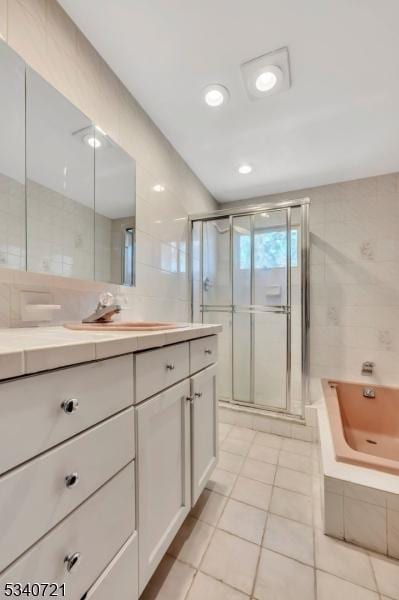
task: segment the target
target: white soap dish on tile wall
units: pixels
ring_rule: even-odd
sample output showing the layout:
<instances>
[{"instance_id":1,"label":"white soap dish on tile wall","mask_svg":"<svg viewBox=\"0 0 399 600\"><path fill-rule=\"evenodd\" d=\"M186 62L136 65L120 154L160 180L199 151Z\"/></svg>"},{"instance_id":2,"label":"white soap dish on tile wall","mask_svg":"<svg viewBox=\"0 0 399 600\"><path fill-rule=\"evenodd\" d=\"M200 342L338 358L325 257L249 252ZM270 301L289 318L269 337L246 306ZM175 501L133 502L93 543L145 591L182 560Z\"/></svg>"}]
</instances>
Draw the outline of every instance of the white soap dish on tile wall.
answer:
<instances>
[{"instance_id":1,"label":"white soap dish on tile wall","mask_svg":"<svg viewBox=\"0 0 399 600\"><path fill-rule=\"evenodd\" d=\"M51 292L41 291L22 291L20 294L20 313L21 321L26 322L34 323L51 322L53 319L53 315L54 311L61 310L61 305L53 303L53 296Z\"/></svg>"}]
</instances>

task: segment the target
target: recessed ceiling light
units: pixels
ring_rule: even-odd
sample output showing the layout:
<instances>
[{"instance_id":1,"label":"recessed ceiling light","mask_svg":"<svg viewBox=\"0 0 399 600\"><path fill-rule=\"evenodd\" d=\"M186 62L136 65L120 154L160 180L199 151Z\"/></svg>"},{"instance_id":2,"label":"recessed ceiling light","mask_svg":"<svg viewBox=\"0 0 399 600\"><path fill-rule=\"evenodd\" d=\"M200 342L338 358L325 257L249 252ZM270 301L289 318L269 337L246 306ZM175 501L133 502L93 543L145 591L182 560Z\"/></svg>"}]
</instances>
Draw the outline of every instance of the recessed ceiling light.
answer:
<instances>
[{"instance_id":1,"label":"recessed ceiling light","mask_svg":"<svg viewBox=\"0 0 399 600\"><path fill-rule=\"evenodd\" d=\"M252 172L252 166L248 164L243 164L239 166L238 171L239 173L244 175L248 174Z\"/></svg>"},{"instance_id":2,"label":"recessed ceiling light","mask_svg":"<svg viewBox=\"0 0 399 600\"><path fill-rule=\"evenodd\" d=\"M102 146L102 142L92 134L88 134L83 137L83 141L88 145L93 148L99 148Z\"/></svg>"},{"instance_id":3,"label":"recessed ceiling light","mask_svg":"<svg viewBox=\"0 0 399 600\"><path fill-rule=\"evenodd\" d=\"M291 83L288 48L282 48L246 62L241 65L241 71L244 83L249 96L253 100L258 100L272 94L289 89Z\"/></svg>"},{"instance_id":4,"label":"recessed ceiling light","mask_svg":"<svg viewBox=\"0 0 399 600\"><path fill-rule=\"evenodd\" d=\"M161 184L157 184L152 187L153 191L157 192L161 192L165 191L165 187Z\"/></svg>"},{"instance_id":5,"label":"recessed ceiling light","mask_svg":"<svg viewBox=\"0 0 399 600\"><path fill-rule=\"evenodd\" d=\"M273 89L277 83L279 79L278 75L280 75L280 80L282 76L282 72L279 68L274 66L270 66L256 77L255 84L256 88L261 92L267 92Z\"/></svg>"},{"instance_id":6,"label":"recessed ceiling light","mask_svg":"<svg viewBox=\"0 0 399 600\"><path fill-rule=\"evenodd\" d=\"M229 100L229 93L227 89L223 86L219 84L212 84L205 87L203 91L203 97L206 104L211 107L218 107Z\"/></svg>"}]
</instances>

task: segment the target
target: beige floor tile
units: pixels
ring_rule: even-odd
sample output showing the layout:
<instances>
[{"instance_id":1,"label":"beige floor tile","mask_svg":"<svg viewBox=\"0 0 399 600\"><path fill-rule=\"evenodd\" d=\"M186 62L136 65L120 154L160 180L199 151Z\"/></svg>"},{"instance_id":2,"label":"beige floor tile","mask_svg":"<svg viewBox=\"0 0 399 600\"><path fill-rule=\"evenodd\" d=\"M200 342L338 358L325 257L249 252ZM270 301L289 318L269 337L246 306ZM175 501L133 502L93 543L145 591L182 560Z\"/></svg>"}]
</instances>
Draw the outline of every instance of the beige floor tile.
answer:
<instances>
[{"instance_id":1,"label":"beige floor tile","mask_svg":"<svg viewBox=\"0 0 399 600\"><path fill-rule=\"evenodd\" d=\"M201 566L201 570L207 574L250 595L253 586L260 547L223 531L217 530L206 553Z\"/></svg>"},{"instance_id":2,"label":"beige floor tile","mask_svg":"<svg viewBox=\"0 0 399 600\"><path fill-rule=\"evenodd\" d=\"M399 600L399 561L388 558L377 554L371 555L371 560L377 582L377 585L380 593L395 600Z\"/></svg>"},{"instance_id":3,"label":"beige floor tile","mask_svg":"<svg viewBox=\"0 0 399 600\"><path fill-rule=\"evenodd\" d=\"M229 434L233 427L232 425L227 424L223 423L219 423L219 436L221 436L225 437Z\"/></svg>"},{"instance_id":4,"label":"beige floor tile","mask_svg":"<svg viewBox=\"0 0 399 600\"><path fill-rule=\"evenodd\" d=\"M253 444L249 450L248 457L254 459L273 464L277 464L279 452L279 450L265 446L262 446L257 444Z\"/></svg>"},{"instance_id":5,"label":"beige floor tile","mask_svg":"<svg viewBox=\"0 0 399 600\"><path fill-rule=\"evenodd\" d=\"M232 489L237 477L235 474L218 468L213 471L211 478L208 482L206 486L208 490L214 491L226 496L230 495Z\"/></svg>"},{"instance_id":6,"label":"beige floor tile","mask_svg":"<svg viewBox=\"0 0 399 600\"><path fill-rule=\"evenodd\" d=\"M219 454L218 468L234 473L238 474L241 469L244 459L242 456L221 450Z\"/></svg>"},{"instance_id":7,"label":"beige floor tile","mask_svg":"<svg viewBox=\"0 0 399 600\"><path fill-rule=\"evenodd\" d=\"M315 550L317 568L335 575L358 585L375 591L375 582L369 557L366 552L347 543L336 540L325 535L320 530L315 530L316 552Z\"/></svg>"},{"instance_id":8,"label":"beige floor tile","mask_svg":"<svg viewBox=\"0 0 399 600\"><path fill-rule=\"evenodd\" d=\"M254 597L259 600L314 600L314 572L313 568L276 553L263 549L262 552L255 586Z\"/></svg>"},{"instance_id":9,"label":"beige floor tile","mask_svg":"<svg viewBox=\"0 0 399 600\"><path fill-rule=\"evenodd\" d=\"M235 439L252 442L254 438L256 433L254 430L247 428L234 426L228 435L228 438Z\"/></svg>"},{"instance_id":10,"label":"beige floor tile","mask_svg":"<svg viewBox=\"0 0 399 600\"><path fill-rule=\"evenodd\" d=\"M314 562L314 555L313 532L312 527L276 515L270 514L267 521L266 531L263 542L264 547L313 566Z\"/></svg>"},{"instance_id":11,"label":"beige floor tile","mask_svg":"<svg viewBox=\"0 0 399 600\"><path fill-rule=\"evenodd\" d=\"M308 525L312 525L312 501L310 497L291 491L275 487L273 489L269 511L273 513Z\"/></svg>"},{"instance_id":12,"label":"beige floor tile","mask_svg":"<svg viewBox=\"0 0 399 600\"><path fill-rule=\"evenodd\" d=\"M155 572L139 600L183 600L186 596L192 582L195 572L193 568L179 561L168 555L166 555Z\"/></svg>"},{"instance_id":13,"label":"beige floor tile","mask_svg":"<svg viewBox=\"0 0 399 600\"><path fill-rule=\"evenodd\" d=\"M349 582L328 573L317 571L317 596L318 600L378 600L378 596L377 593Z\"/></svg>"},{"instance_id":14,"label":"beige floor tile","mask_svg":"<svg viewBox=\"0 0 399 600\"><path fill-rule=\"evenodd\" d=\"M312 468L312 459L306 456L289 452L282 450L280 453L278 461L278 465L287 468L305 473L311 474L313 469Z\"/></svg>"},{"instance_id":15,"label":"beige floor tile","mask_svg":"<svg viewBox=\"0 0 399 600\"><path fill-rule=\"evenodd\" d=\"M211 491L206 488L202 493L197 502L191 511L191 515L208 524L215 526L217 523L222 513L227 500L226 496Z\"/></svg>"},{"instance_id":16,"label":"beige floor tile","mask_svg":"<svg viewBox=\"0 0 399 600\"><path fill-rule=\"evenodd\" d=\"M191 516L188 516L169 548L168 553L174 557L194 567L198 568L201 560L207 548L213 533L214 528L206 523L198 520Z\"/></svg>"},{"instance_id":17,"label":"beige floor tile","mask_svg":"<svg viewBox=\"0 0 399 600\"><path fill-rule=\"evenodd\" d=\"M276 467L268 463L252 459L247 458L245 461L241 471L241 475L250 478L254 479L263 483L269 484L273 484L274 480Z\"/></svg>"},{"instance_id":18,"label":"beige floor tile","mask_svg":"<svg viewBox=\"0 0 399 600\"><path fill-rule=\"evenodd\" d=\"M312 443L294 439L290 438L284 438L282 444L282 450L310 457L312 456L312 449L313 445Z\"/></svg>"},{"instance_id":19,"label":"beige floor tile","mask_svg":"<svg viewBox=\"0 0 399 600\"><path fill-rule=\"evenodd\" d=\"M257 432L254 439L254 444L266 446L271 448L280 449L282 444L283 438L279 436L272 434L260 432Z\"/></svg>"},{"instance_id":20,"label":"beige floor tile","mask_svg":"<svg viewBox=\"0 0 399 600\"><path fill-rule=\"evenodd\" d=\"M248 441L238 440L233 438L229 438L224 440L220 447L223 450L235 454L243 456L247 455L251 444L252 443Z\"/></svg>"},{"instance_id":21,"label":"beige floor tile","mask_svg":"<svg viewBox=\"0 0 399 600\"><path fill-rule=\"evenodd\" d=\"M256 544L260 545L261 543L265 526L267 513L264 511L232 499L230 499L227 504L217 527L222 529Z\"/></svg>"},{"instance_id":22,"label":"beige floor tile","mask_svg":"<svg viewBox=\"0 0 399 600\"><path fill-rule=\"evenodd\" d=\"M310 496L312 493L312 479L311 475L279 466L276 471L275 484L276 486Z\"/></svg>"},{"instance_id":23,"label":"beige floor tile","mask_svg":"<svg viewBox=\"0 0 399 600\"><path fill-rule=\"evenodd\" d=\"M246 600L250 597L238 591L203 573L198 572L188 595L187 600Z\"/></svg>"},{"instance_id":24,"label":"beige floor tile","mask_svg":"<svg viewBox=\"0 0 399 600\"><path fill-rule=\"evenodd\" d=\"M264 510L268 510L271 498L272 486L255 480L240 476L239 475L230 497Z\"/></svg>"}]
</instances>

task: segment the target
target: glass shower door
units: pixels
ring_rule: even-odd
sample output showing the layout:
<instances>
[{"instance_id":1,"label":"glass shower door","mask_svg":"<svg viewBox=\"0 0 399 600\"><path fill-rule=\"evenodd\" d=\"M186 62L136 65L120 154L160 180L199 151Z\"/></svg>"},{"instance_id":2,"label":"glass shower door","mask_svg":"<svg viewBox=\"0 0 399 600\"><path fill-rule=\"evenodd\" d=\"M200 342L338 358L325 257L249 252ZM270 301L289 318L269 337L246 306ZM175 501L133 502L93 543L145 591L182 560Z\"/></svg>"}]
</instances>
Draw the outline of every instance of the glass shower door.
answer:
<instances>
[{"instance_id":1,"label":"glass shower door","mask_svg":"<svg viewBox=\"0 0 399 600\"><path fill-rule=\"evenodd\" d=\"M288 407L287 392L288 388L289 334L289 272L288 247L290 243L288 236L288 209L282 209L249 215L232 217L233 235L233 392L235 400L249 402L255 405L285 411Z\"/></svg>"},{"instance_id":2,"label":"glass shower door","mask_svg":"<svg viewBox=\"0 0 399 600\"><path fill-rule=\"evenodd\" d=\"M232 381L233 377L232 366L232 333L231 268L230 262L231 252L230 219L226 218L205 221L201 223L202 257L202 279L200 308L202 313L202 322L209 324L223 324L223 331L218 337L218 367L219 371L218 384L218 397L223 400L233 400Z\"/></svg>"},{"instance_id":3,"label":"glass shower door","mask_svg":"<svg viewBox=\"0 0 399 600\"><path fill-rule=\"evenodd\" d=\"M211 324L218 323L223 324L223 333L219 336L218 381L218 395L220 399L298 415L303 415L304 380L303 335L304 330L303 291L307 287L302 263L306 258L303 229L308 214L306 206L296 206L265 208L264 212L252 212L216 217L212 216L193 221L192 232L192 262L193 320Z\"/></svg>"}]
</instances>

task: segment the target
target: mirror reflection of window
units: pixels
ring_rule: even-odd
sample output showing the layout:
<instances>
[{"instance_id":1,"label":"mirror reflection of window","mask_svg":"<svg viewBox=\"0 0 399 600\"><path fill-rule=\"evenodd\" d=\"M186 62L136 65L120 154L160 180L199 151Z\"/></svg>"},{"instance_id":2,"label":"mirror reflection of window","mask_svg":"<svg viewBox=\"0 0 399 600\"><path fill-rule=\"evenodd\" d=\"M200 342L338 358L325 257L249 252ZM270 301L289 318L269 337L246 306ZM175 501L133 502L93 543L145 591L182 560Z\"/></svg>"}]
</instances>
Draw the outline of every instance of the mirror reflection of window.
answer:
<instances>
[{"instance_id":1,"label":"mirror reflection of window","mask_svg":"<svg viewBox=\"0 0 399 600\"><path fill-rule=\"evenodd\" d=\"M123 263L123 275L122 284L128 286L134 286L134 261L135 243L135 239L134 228L126 228L124 238Z\"/></svg>"}]
</instances>

